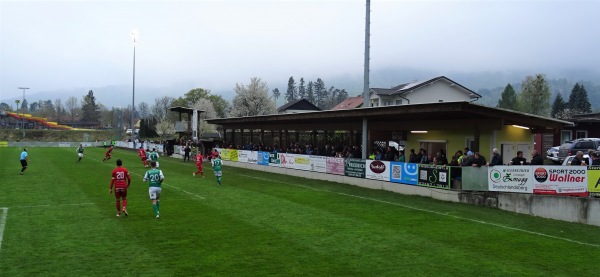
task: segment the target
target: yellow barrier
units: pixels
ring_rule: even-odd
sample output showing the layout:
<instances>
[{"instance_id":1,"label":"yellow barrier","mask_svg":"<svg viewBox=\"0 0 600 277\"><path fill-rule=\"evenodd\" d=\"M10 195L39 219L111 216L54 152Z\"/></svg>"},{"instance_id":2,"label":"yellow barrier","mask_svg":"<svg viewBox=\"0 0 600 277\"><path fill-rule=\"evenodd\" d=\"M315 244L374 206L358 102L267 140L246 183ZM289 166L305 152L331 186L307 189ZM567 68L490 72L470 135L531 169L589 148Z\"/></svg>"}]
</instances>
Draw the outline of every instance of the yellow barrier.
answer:
<instances>
[{"instance_id":1,"label":"yellow barrier","mask_svg":"<svg viewBox=\"0 0 600 277\"><path fill-rule=\"evenodd\" d=\"M8 146L8 142L6 141L0 141L0 147L7 147Z\"/></svg>"}]
</instances>

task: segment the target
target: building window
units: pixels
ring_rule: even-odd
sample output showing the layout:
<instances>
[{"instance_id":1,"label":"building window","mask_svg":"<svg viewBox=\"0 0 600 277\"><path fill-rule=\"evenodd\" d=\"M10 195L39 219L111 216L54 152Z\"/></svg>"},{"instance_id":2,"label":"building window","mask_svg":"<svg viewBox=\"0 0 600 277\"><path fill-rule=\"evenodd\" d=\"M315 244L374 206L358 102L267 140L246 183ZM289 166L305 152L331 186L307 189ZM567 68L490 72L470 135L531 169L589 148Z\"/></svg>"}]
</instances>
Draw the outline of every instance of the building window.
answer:
<instances>
[{"instance_id":1,"label":"building window","mask_svg":"<svg viewBox=\"0 0 600 277\"><path fill-rule=\"evenodd\" d=\"M392 101L384 101L384 106L391 106L392 105Z\"/></svg>"},{"instance_id":2,"label":"building window","mask_svg":"<svg viewBox=\"0 0 600 277\"><path fill-rule=\"evenodd\" d=\"M402 100L400 99L401 100L396 100L396 105L402 105Z\"/></svg>"},{"instance_id":3,"label":"building window","mask_svg":"<svg viewBox=\"0 0 600 277\"><path fill-rule=\"evenodd\" d=\"M582 138L587 138L588 133L587 130L577 130L576 133L576 137L577 139Z\"/></svg>"},{"instance_id":4,"label":"building window","mask_svg":"<svg viewBox=\"0 0 600 277\"><path fill-rule=\"evenodd\" d=\"M561 133L561 144L567 141L568 141L572 140L572 131L570 130L562 130Z\"/></svg>"}]
</instances>

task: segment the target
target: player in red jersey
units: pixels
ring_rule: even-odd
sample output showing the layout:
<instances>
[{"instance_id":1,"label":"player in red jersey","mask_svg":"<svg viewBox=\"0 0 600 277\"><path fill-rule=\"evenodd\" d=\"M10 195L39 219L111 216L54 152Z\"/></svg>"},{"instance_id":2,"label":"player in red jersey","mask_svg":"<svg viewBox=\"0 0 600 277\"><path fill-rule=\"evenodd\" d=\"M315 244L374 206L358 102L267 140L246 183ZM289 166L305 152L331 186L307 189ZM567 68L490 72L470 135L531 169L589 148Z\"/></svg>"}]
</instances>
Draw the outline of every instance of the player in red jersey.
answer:
<instances>
[{"instance_id":1,"label":"player in red jersey","mask_svg":"<svg viewBox=\"0 0 600 277\"><path fill-rule=\"evenodd\" d=\"M144 147L140 147L138 151L138 156L140 156L142 161L144 165L144 167L148 167L148 161L147 157L146 152L143 148Z\"/></svg>"},{"instance_id":2,"label":"player in red jersey","mask_svg":"<svg viewBox=\"0 0 600 277\"><path fill-rule=\"evenodd\" d=\"M106 153L105 154L105 158L104 156L103 162L104 162L108 160L112 157L112 152L113 148L112 144L108 149Z\"/></svg>"},{"instance_id":3,"label":"player in red jersey","mask_svg":"<svg viewBox=\"0 0 600 277\"><path fill-rule=\"evenodd\" d=\"M122 162L119 158L116 162L117 167L112 171L112 176L110 186L109 194L111 194L113 190L113 184L115 189L116 206L117 212L116 216L120 218L120 213L123 212L125 216L129 216L126 209L127 203L126 196L127 198L127 190L130 186L131 180L130 174L126 168L122 167ZM121 210L121 205L120 200L122 199L123 204Z\"/></svg>"},{"instance_id":4,"label":"player in red jersey","mask_svg":"<svg viewBox=\"0 0 600 277\"><path fill-rule=\"evenodd\" d=\"M193 173L193 177L194 176L199 173L201 174L202 178L204 178L203 169L203 164L202 166L203 160L204 158L200 152L198 152L195 158L196 162L196 165L198 169L197 171Z\"/></svg>"}]
</instances>

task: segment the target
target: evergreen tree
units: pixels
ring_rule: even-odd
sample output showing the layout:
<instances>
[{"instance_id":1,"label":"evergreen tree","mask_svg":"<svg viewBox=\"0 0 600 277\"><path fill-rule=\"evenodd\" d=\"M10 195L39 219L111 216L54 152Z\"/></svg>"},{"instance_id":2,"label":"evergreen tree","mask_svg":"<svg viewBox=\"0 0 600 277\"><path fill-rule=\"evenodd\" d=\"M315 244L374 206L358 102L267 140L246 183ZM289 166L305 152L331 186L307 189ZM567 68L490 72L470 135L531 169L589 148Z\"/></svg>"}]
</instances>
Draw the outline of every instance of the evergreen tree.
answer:
<instances>
[{"instance_id":1,"label":"evergreen tree","mask_svg":"<svg viewBox=\"0 0 600 277\"><path fill-rule=\"evenodd\" d=\"M27 99L24 99L22 103L21 104L21 111L22 109L21 113L22 112L28 111L28 103Z\"/></svg>"},{"instance_id":2,"label":"evergreen tree","mask_svg":"<svg viewBox=\"0 0 600 277\"><path fill-rule=\"evenodd\" d=\"M89 90L88 95L84 96L81 107L83 115L82 116L81 121L90 123L97 122L99 121L100 117L98 106L96 103L96 99L92 90Z\"/></svg>"},{"instance_id":3,"label":"evergreen tree","mask_svg":"<svg viewBox=\"0 0 600 277\"><path fill-rule=\"evenodd\" d=\"M568 104L564 101L562 96L559 92L556 96L551 108L551 117L556 118L558 118L558 115L566 108Z\"/></svg>"},{"instance_id":4,"label":"evergreen tree","mask_svg":"<svg viewBox=\"0 0 600 277\"><path fill-rule=\"evenodd\" d=\"M325 87L325 85L322 79L318 78L316 82L314 84L314 92L316 103L313 103L319 108L323 109L326 103L327 97L327 91Z\"/></svg>"},{"instance_id":5,"label":"evergreen tree","mask_svg":"<svg viewBox=\"0 0 600 277\"><path fill-rule=\"evenodd\" d=\"M311 81L309 81L306 91L306 97L308 101L314 104L315 104L315 98L314 87L314 83Z\"/></svg>"},{"instance_id":6,"label":"evergreen tree","mask_svg":"<svg viewBox=\"0 0 600 277\"><path fill-rule=\"evenodd\" d=\"M518 98L518 107L519 111L542 116L550 116L550 90L543 74L538 74L534 77L528 75L522 84L522 91Z\"/></svg>"},{"instance_id":7,"label":"evergreen tree","mask_svg":"<svg viewBox=\"0 0 600 277\"><path fill-rule=\"evenodd\" d=\"M579 83L576 83L571 92L569 99L568 106L574 114L580 114L591 113L591 104L589 101L587 93L583 85L579 85Z\"/></svg>"},{"instance_id":8,"label":"evergreen tree","mask_svg":"<svg viewBox=\"0 0 600 277\"><path fill-rule=\"evenodd\" d=\"M278 88L276 88L272 90L273 97L275 100L276 103L281 94Z\"/></svg>"},{"instance_id":9,"label":"evergreen tree","mask_svg":"<svg viewBox=\"0 0 600 277\"><path fill-rule=\"evenodd\" d=\"M291 76L288 81L288 87L286 93L286 98L287 102L291 102L295 100L296 100L296 89L295 82L293 76Z\"/></svg>"},{"instance_id":10,"label":"evergreen tree","mask_svg":"<svg viewBox=\"0 0 600 277\"><path fill-rule=\"evenodd\" d=\"M303 78L301 78L300 81L298 88L298 99L302 99L306 97L306 91L305 82Z\"/></svg>"},{"instance_id":11,"label":"evergreen tree","mask_svg":"<svg viewBox=\"0 0 600 277\"><path fill-rule=\"evenodd\" d=\"M501 95L501 99L498 100L497 108L501 108L513 110L517 110L517 95L513 88L511 84L509 82L505 88Z\"/></svg>"}]
</instances>

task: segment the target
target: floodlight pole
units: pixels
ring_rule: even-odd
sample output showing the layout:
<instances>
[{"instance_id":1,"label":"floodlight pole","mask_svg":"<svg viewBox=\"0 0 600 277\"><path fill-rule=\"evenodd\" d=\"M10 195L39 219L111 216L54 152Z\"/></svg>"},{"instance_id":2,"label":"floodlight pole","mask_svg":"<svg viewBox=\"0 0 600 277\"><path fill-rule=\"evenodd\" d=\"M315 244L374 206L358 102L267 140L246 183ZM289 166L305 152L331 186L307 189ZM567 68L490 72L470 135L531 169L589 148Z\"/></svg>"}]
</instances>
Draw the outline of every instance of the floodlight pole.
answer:
<instances>
[{"instance_id":1,"label":"floodlight pole","mask_svg":"<svg viewBox=\"0 0 600 277\"><path fill-rule=\"evenodd\" d=\"M25 91L30 88L26 87L18 87L18 89L22 89L23 91L23 102L22 102L24 105L25 101ZM25 132L24 128L25 129L23 113L22 114L22 130L23 138L25 138Z\"/></svg>"},{"instance_id":2,"label":"floodlight pole","mask_svg":"<svg viewBox=\"0 0 600 277\"><path fill-rule=\"evenodd\" d=\"M370 0L366 0L366 7L365 30L365 44L364 67L364 76L363 99L363 108L370 108L369 89L369 72L370 50ZM368 121L367 117L363 117L362 130L362 159L368 159L367 153L368 125Z\"/></svg>"},{"instance_id":3,"label":"floodlight pole","mask_svg":"<svg viewBox=\"0 0 600 277\"><path fill-rule=\"evenodd\" d=\"M131 129L132 131L131 136L132 140L131 141L133 146L135 143L135 127L134 123L135 109L135 54L136 38L136 34L135 32L131 32L131 33L133 40L133 76L132 97L132 103L131 124Z\"/></svg>"}]
</instances>

